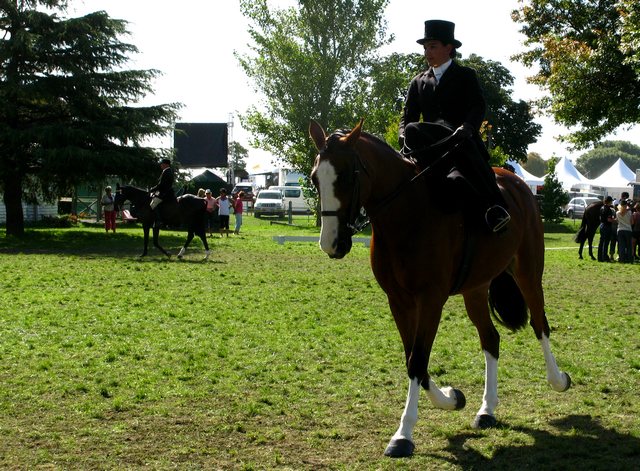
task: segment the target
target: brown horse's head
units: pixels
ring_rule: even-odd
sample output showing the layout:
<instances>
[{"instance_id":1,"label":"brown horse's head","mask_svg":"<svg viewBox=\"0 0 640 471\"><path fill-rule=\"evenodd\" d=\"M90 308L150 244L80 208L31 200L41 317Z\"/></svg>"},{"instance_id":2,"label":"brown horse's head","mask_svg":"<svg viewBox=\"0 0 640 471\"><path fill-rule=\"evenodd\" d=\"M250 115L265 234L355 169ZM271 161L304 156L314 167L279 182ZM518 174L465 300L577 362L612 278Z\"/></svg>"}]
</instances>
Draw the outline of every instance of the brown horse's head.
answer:
<instances>
[{"instance_id":1,"label":"brown horse's head","mask_svg":"<svg viewBox=\"0 0 640 471\"><path fill-rule=\"evenodd\" d=\"M311 175L312 180L318 191L320 199L322 226L321 230L320 243L321 248L332 258L342 258L350 251L352 243L351 238L354 232L354 226L360 214L362 199L361 177L365 170L360 159L355 151L355 146L360 137L363 120L349 132L338 132L328 137L322 127L316 121L310 121L309 132L319 152L316 158Z\"/></svg>"}]
</instances>

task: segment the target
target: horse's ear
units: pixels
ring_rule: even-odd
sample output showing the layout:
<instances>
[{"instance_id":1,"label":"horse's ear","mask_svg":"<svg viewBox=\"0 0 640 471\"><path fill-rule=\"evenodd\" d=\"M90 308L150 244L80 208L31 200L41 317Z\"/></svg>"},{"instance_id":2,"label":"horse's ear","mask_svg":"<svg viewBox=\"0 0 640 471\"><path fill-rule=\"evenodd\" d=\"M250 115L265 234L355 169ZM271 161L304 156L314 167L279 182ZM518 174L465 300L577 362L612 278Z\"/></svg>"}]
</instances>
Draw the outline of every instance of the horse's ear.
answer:
<instances>
[{"instance_id":1,"label":"horse's ear","mask_svg":"<svg viewBox=\"0 0 640 471\"><path fill-rule=\"evenodd\" d=\"M358 140L361 134L362 128L364 122L364 118L361 118L359 122L351 131L345 138L346 143L349 145L354 145Z\"/></svg>"},{"instance_id":2,"label":"horse's ear","mask_svg":"<svg viewBox=\"0 0 640 471\"><path fill-rule=\"evenodd\" d=\"M309 126L309 134L313 141L317 149L320 150L324 148L326 144L326 134L321 125L314 120L311 120Z\"/></svg>"}]
</instances>

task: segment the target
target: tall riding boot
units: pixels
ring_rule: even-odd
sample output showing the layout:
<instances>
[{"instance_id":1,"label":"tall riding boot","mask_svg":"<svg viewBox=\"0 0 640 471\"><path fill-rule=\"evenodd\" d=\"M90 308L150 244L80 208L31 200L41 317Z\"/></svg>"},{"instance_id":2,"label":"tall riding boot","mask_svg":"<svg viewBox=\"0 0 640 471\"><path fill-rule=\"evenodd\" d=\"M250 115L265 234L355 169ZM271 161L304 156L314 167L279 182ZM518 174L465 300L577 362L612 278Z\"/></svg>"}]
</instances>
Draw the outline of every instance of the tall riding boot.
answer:
<instances>
[{"instance_id":1,"label":"tall riding boot","mask_svg":"<svg viewBox=\"0 0 640 471\"><path fill-rule=\"evenodd\" d=\"M487 201L485 211L485 221L487 225L492 232L500 232L505 229L511 218L507 210L507 205L497 184L495 174L487 161L483 159L474 142L469 140L465 146L465 154L460 156L459 163L464 175L468 177L478 189L478 193L484 196Z\"/></svg>"}]
</instances>

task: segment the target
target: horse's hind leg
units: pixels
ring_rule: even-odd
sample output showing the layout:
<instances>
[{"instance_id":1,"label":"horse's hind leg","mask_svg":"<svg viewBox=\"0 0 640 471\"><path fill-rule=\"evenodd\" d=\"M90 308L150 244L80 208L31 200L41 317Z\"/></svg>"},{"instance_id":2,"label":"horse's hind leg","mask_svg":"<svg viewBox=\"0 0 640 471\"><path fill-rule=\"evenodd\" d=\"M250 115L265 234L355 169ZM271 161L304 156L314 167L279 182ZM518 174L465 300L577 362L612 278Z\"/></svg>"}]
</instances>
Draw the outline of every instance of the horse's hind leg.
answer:
<instances>
[{"instance_id":1,"label":"horse's hind leg","mask_svg":"<svg viewBox=\"0 0 640 471\"><path fill-rule=\"evenodd\" d=\"M594 257L593 252L593 241L595 234L595 229L594 231L590 231L588 235L589 253L590 256L592 260L596 260L596 257Z\"/></svg>"},{"instance_id":2,"label":"horse's hind leg","mask_svg":"<svg viewBox=\"0 0 640 471\"><path fill-rule=\"evenodd\" d=\"M201 240L205 249L205 255L204 260L207 260L210 254L210 251L206 236L206 232L204 228L201 228L197 233Z\"/></svg>"},{"instance_id":3,"label":"horse's hind leg","mask_svg":"<svg viewBox=\"0 0 640 471\"><path fill-rule=\"evenodd\" d=\"M183 246L180 250L177 256L177 258L181 259L186 251L187 248L190 244L194 237L194 233L192 231L188 231L187 239L186 240Z\"/></svg>"},{"instance_id":4,"label":"horse's hind leg","mask_svg":"<svg viewBox=\"0 0 640 471\"><path fill-rule=\"evenodd\" d=\"M482 404L476 415L473 424L473 428L488 428L496 426L495 411L498 404L497 377L499 353L500 337L491 319L489 310L487 292L489 288L485 286L471 292L467 292L463 295L466 309L469 317L474 324L479 335L481 345L485 358L485 383Z\"/></svg>"},{"instance_id":5,"label":"horse's hind leg","mask_svg":"<svg viewBox=\"0 0 640 471\"><path fill-rule=\"evenodd\" d=\"M529 309L531 318L530 323L539 342L542 348L545 361L547 381L554 390L560 392L566 391L571 386L571 378L567 373L559 370L554 356L551 351L549 339L550 335L550 330L544 309L544 297L541 282L541 276L537 277L532 276L533 271L518 270L519 276L515 276Z\"/></svg>"}]
</instances>

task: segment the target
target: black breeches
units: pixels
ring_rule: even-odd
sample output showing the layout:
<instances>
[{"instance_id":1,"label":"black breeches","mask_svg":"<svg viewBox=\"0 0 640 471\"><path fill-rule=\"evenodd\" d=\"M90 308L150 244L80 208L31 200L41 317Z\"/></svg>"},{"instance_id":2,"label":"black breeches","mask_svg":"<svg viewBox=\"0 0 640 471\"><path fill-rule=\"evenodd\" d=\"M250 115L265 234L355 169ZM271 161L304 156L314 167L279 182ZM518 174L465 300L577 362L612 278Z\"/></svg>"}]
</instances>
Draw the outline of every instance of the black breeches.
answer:
<instances>
[{"instance_id":1,"label":"black breeches","mask_svg":"<svg viewBox=\"0 0 640 471\"><path fill-rule=\"evenodd\" d=\"M490 206L496 204L506 207L495 178L495 174L488 162L488 154L479 138L473 138L463 141L447 140L446 138L451 136L453 130L447 126L435 123L411 123L405 127L405 143L408 148L416 152L416 158L422 167L428 166L449 150L451 158L446 162L451 171L456 169L463 175L475 196L481 200L480 206Z\"/></svg>"}]
</instances>

